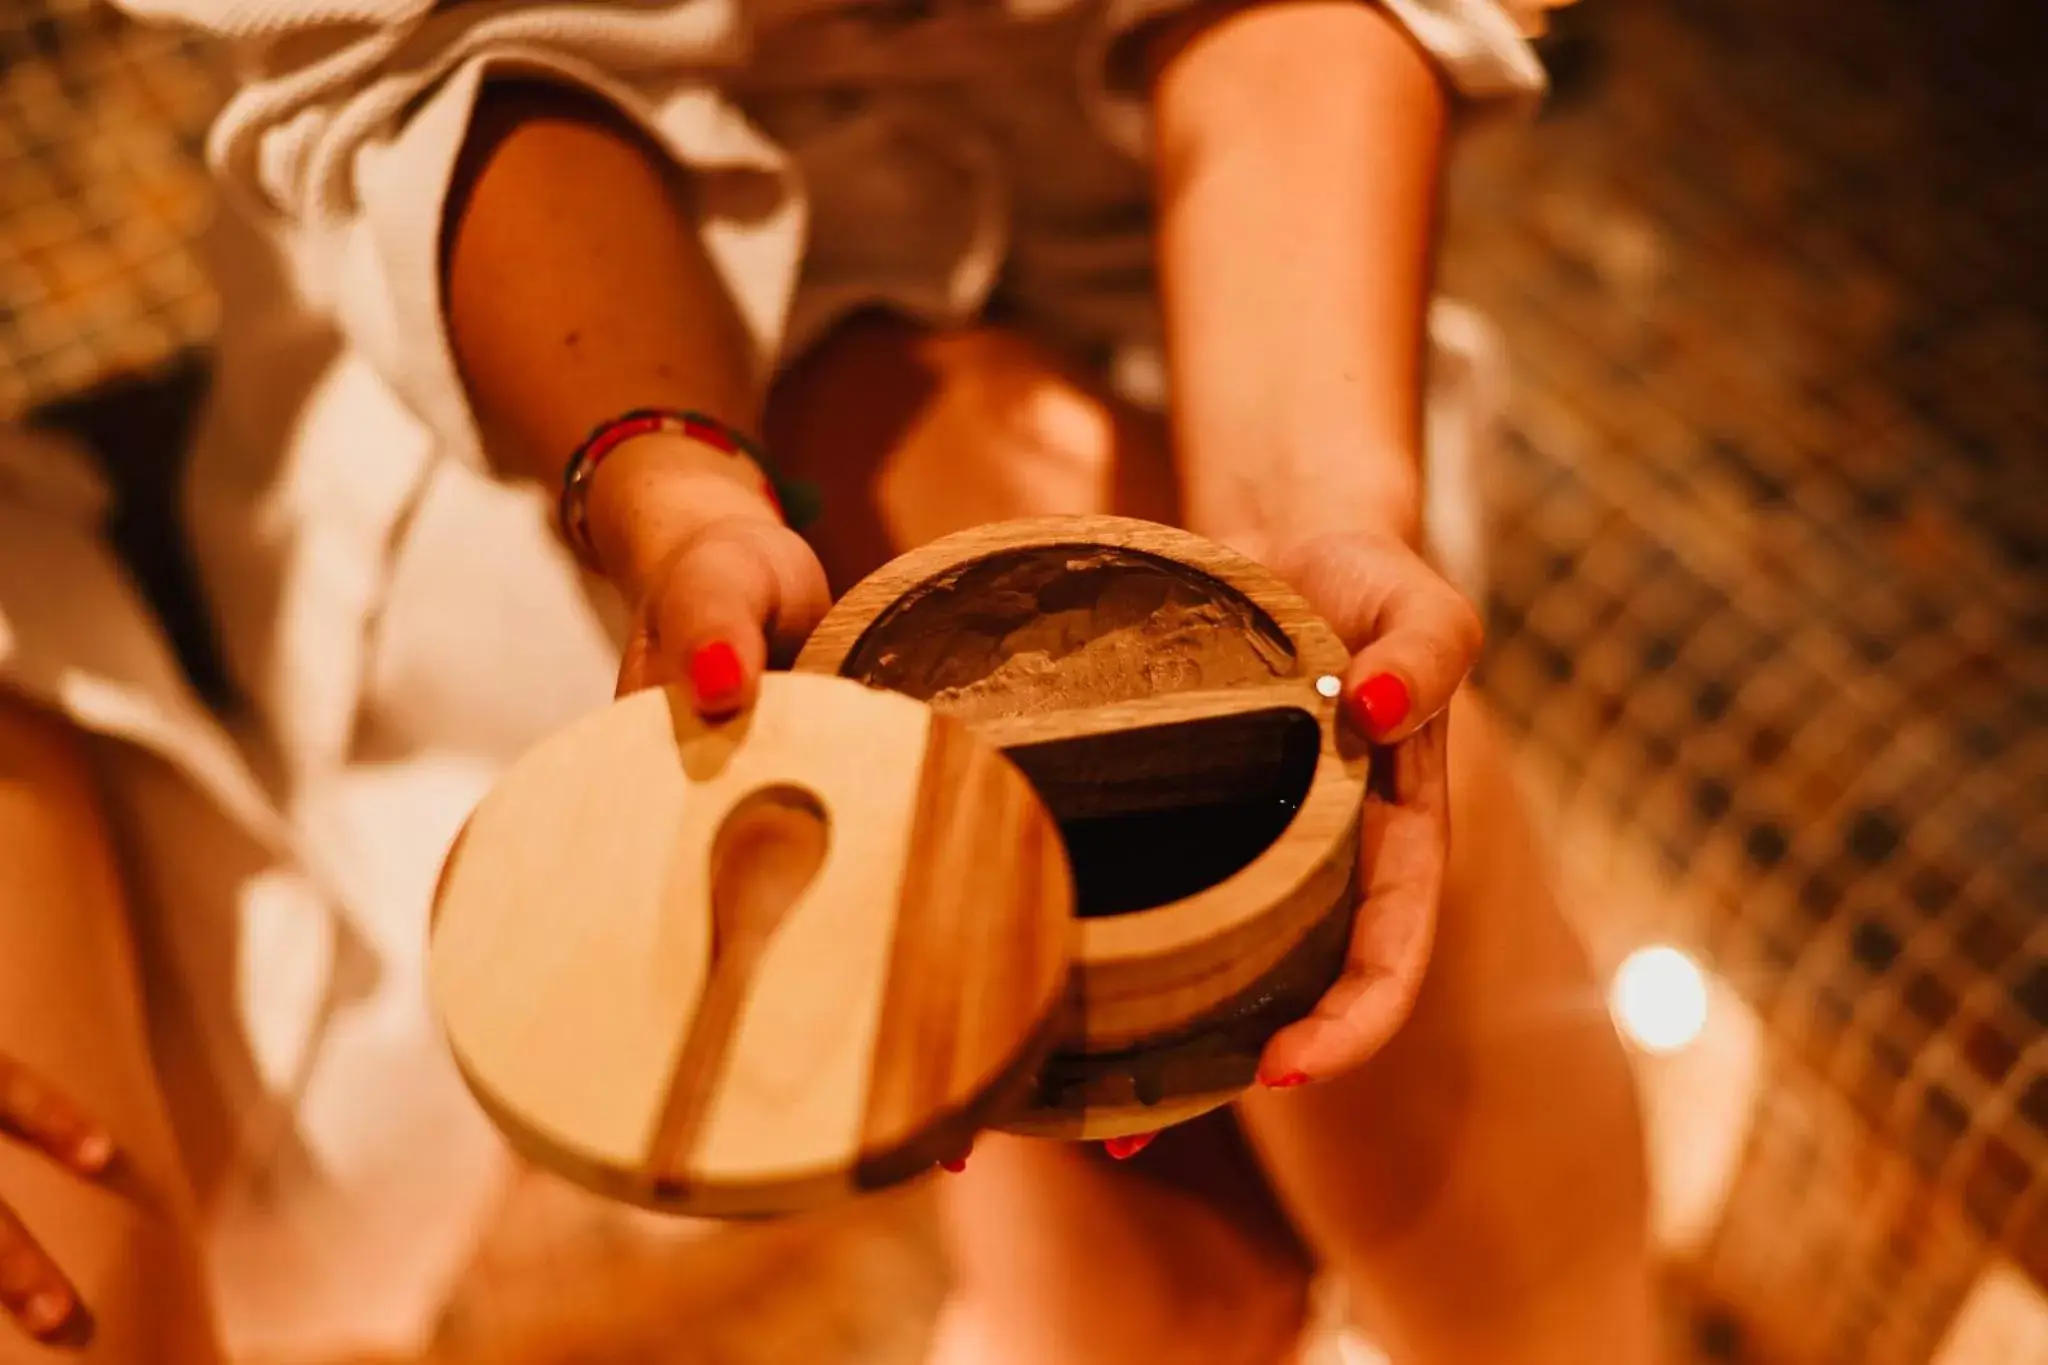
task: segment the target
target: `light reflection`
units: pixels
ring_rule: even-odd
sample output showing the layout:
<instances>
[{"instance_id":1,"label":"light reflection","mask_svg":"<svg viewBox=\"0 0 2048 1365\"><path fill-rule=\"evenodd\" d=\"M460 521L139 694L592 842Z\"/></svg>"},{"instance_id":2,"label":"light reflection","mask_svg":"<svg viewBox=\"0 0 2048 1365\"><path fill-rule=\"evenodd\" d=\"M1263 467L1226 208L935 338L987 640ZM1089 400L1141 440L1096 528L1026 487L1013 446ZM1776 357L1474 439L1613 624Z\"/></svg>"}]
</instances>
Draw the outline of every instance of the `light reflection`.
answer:
<instances>
[{"instance_id":1,"label":"light reflection","mask_svg":"<svg viewBox=\"0 0 2048 1365\"><path fill-rule=\"evenodd\" d=\"M1708 1017L1708 989L1703 971L1687 954L1670 946L1652 946L1633 952L1616 970L1610 994L1610 1009L1619 1028L1634 1043L1652 1053L1672 1053L1684 1048L1700 1037Z\"/></svg>"}]
</instances>

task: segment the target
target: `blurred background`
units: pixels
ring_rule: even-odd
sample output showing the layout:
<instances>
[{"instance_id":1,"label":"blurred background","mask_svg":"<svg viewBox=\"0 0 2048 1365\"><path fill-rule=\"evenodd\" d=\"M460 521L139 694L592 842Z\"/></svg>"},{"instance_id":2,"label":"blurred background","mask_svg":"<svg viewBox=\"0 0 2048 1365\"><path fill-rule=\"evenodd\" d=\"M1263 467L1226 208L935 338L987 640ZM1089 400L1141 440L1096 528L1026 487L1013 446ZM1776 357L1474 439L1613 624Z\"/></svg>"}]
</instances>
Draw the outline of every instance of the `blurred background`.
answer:
<instances>
[{"instance_id":1,"label":"blurred background","mask_svg":"<svg viewBox=\"0 0 2048 1365\"><path fill-rule=\"evenodd\" d=\"M2048 8L2027 0L1580 0L1544 40L1558 92L1538 125L1477 134L1455 167L1445 283L1505 329L1517 375L1509 442L1488 470L1491 643L1483 680L1511 724L1650 1095L1675 1334L1696 1360L1788 1365L2037 1365L2048 1360L2048 100ZM218 681L175 538L163 517L183 432L203 391L215 303L188 247L210 208L198 144L227 84L218 56L81 0L0 0L0 417L66 428L100 453L122 489L114 531L206 690ZM644 1362L913 1363L944 1284L921 1189L802 1224L712 1230L599 1210L533 1179L471 1278L431 1358L437 1365Z\"/></svg>"}]
</instances>

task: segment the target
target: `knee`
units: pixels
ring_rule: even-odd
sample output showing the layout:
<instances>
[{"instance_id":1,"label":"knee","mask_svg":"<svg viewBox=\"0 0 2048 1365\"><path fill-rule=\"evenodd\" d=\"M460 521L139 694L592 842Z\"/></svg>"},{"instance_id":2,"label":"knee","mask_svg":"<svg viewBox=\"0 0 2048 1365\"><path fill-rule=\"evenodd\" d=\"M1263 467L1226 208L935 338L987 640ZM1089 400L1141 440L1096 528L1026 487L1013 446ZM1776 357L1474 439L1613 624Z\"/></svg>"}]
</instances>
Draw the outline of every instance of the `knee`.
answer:
<instances>
[{"instance_id":1,"label":"knee","mask_svg":"<svg viewBox=\"0 0 2048 1365\"><path fill-rule=\"evenodd\" d=\"M928 428L951 448L953 457L987 465L990 489L1001 489L1018 502L1020 514L1106 512L1118 438L1116 414L1111 402L1062 367L1058 359L1022 338L996 330L934 336L927 345L928 362L939 378L935 420Z\"/></svg>"},{"instance_id":2,"label":"knee","mask_svg":"<svg viewBox=\"0 0 2048 1365\"><path fill-rule=\"evenodd\" d=\"M931 336L921 346L919 358L930 380L930 391L917 416L886 455L880 473L880 507L898 544L915 544L964 527L1020 517L1110 512L1118 499L1118 462L1123 435L1118 408L1029 342L997 331Z\"/></svg>"},{"instance_id":3,"label":"knee","mask_svg":"<svg viewBox=\"0 0 2048 1365\"><path fill-rule=\"evenodd\" d=\"M1015 452L1029 452L1043 462L1094 476L1105 476L1115 455L1116 426L1110 402L1062 370L1054 360L1012 336L968 338L968 350L952 362L949 383L973 421L991 443Z\"/></svg>"}]
</instances>

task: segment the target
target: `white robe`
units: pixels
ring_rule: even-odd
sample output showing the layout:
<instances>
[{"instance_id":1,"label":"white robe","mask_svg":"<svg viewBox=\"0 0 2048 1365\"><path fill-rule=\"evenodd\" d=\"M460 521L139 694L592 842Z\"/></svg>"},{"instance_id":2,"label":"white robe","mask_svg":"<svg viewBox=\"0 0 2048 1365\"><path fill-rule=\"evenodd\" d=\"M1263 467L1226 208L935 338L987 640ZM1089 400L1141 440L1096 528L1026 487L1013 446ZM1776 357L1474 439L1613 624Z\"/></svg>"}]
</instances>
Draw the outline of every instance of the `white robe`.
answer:
<instances>
[{"instance_id":1,"label":"white robe","mask_svg":"<svg viewBox=\"0 0 2048 1365\"><path fill-rule=\"evenodd\" d=\"M1113 38L1177 0L685 0L681 3L526 3L504 0L127 0L137 16L183 22L239 45L247 77L210 139L226 202L209 244L223 303L216 386L196 442L183 512L244 715L222 721L200 707L98 533L99 488L76 455L21 436L0 437L0 682L55 703L96 734L136 899L161 1065L182 1135L226 1133L233 1161L206 1197L217 1291L232 1351L411 1351L431 1328L509 1167L506 1153L461 1089L437 1039L421 987L426 902L446 843L501 763L564 721L608 700L616 663L615 604L587 584L549 532L543 492L494 481L485 469L441 318L437 263L442 203L479 85L490 73L525 69L587 86L625 109L707 188L704 240L751 329L764 370L781 364L852 307L881 302L941 324L973 319L996 288L1034 320L1142 376L1155 345L1143 103L1108 84L1103 56ZM1522 36L1539 0L1384 0L1476 108L1521 106L1542 92L1543 75ZM1438 307L1429 409L1432 537L1459 564L1461 465L1481 445L1500 398L1488 333L1469 313Z\"/></svg>"}]
</instances>

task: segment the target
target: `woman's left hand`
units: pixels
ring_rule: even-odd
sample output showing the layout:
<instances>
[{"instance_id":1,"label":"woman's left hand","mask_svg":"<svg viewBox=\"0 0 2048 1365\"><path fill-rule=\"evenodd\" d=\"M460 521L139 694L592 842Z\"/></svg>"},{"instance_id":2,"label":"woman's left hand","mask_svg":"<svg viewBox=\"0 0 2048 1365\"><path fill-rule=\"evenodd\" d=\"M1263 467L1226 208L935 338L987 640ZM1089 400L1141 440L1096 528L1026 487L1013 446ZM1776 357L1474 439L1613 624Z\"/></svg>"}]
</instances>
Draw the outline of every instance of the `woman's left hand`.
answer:
<instances>
[{"instance_id":1,"label":"woman's left hand","mask_svg":"<svg viewBox=\"0 0 2048 1365\"><path fill-rule=\"evenodd\" d=\"M1271 566L1333 627L1353 654L1343 691L1345 716L1372 745L1369 790L1361 821L1359 860L1363 892L1342 975L1310 1015L1275 1034L1262 1053L1258 1080L1275 1089L1328 1079L1364 1064L1397 1031L1413 1006L1430 955L1450 838L1447 742L1449 704L1477 659L1484 633L1475 607L1399 536L1337 532L1294 544L1269 556Z\"/></svg>"},{"instance_id":2,"label":"woman's left hand","mask_svg":"<svg viewBox=\"0 0 2048 1365\"><path fill-rule=\"evenodd\" d=\"M1354 654L1343 684L1345 717L1372 744L1370 786L1359 830L1362 895L1342 975L1307 1017L1278 1031L1267 1043L1257 1072L1260 1084L1279 1089L1329 1079L1364 1064L1394 1035L1413 1007L1429 958L1448 852L1449 824L1447 739L1449 702L1477 660L1484 632L1473 605L1397 534L1328 533L1270 550L1262 556L1335 630ZM1149 1145L1150 1134L1107 1141L1108 1154L1123 1160Z\"/></svg>"}]
</instances>

